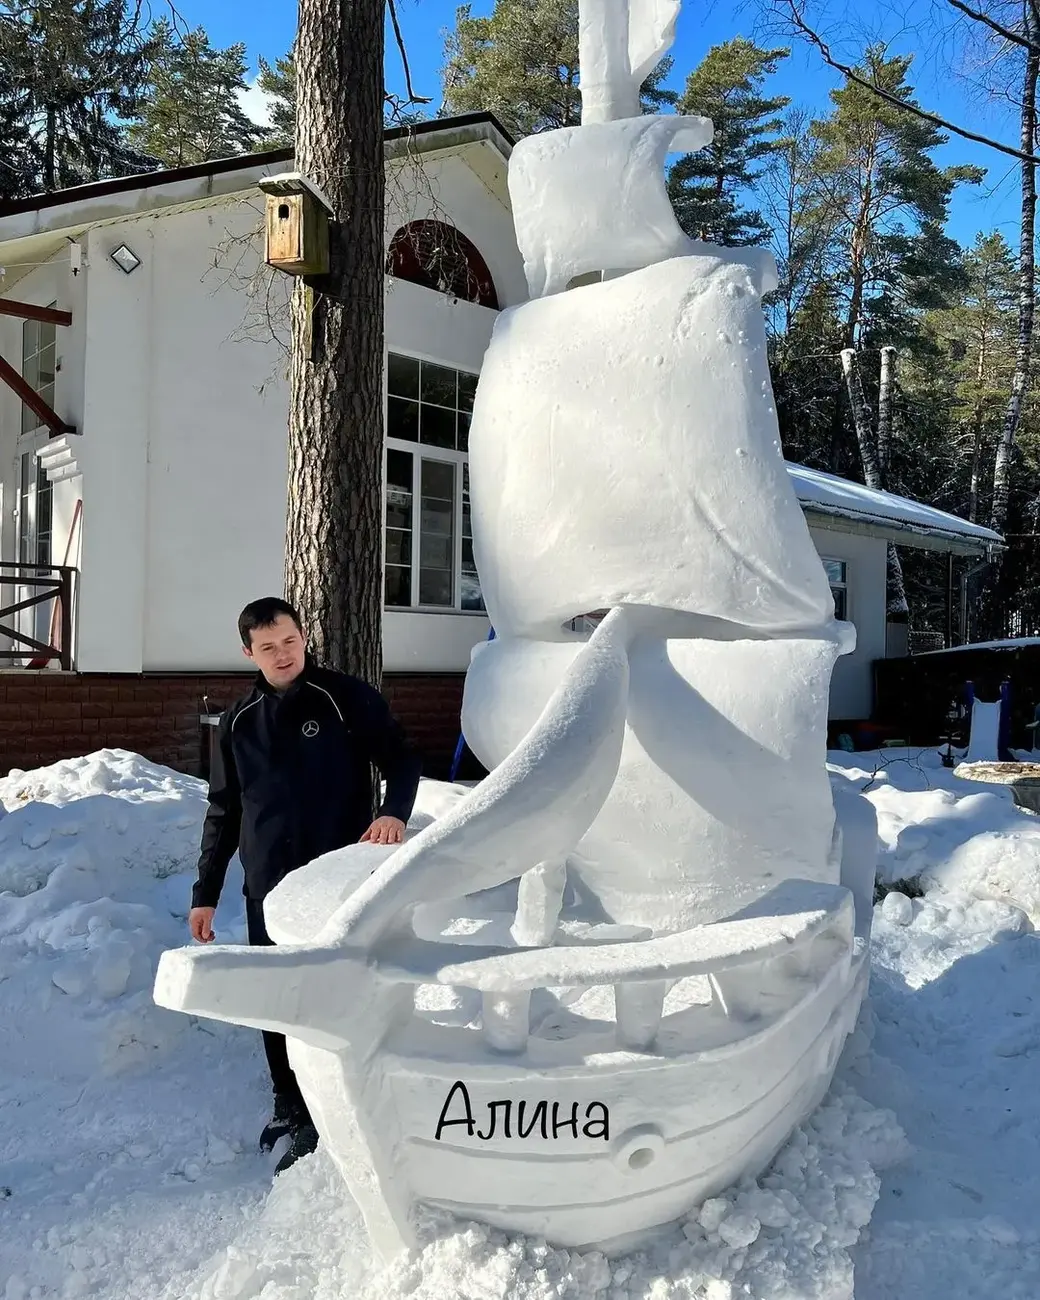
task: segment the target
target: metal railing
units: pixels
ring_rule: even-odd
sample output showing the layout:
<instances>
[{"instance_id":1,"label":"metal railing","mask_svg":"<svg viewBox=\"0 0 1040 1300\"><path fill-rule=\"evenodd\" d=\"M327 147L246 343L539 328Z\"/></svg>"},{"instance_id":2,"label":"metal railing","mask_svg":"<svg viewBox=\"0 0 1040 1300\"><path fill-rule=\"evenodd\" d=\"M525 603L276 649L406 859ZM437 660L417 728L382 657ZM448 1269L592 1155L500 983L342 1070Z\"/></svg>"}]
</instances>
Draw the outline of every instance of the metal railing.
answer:
<instances>
[{"instance_id":1,"label":"metal railing","mask_svg":"<svg viewBox=\"0 0 1040 1300\"><path fill-rule=\"evenodd\" d=\"M0 662L30 658L30 667L43 667L57 658L63 671L72 671L72 603L75 569L69 566L45 565L17 562L0 562L0 634L13 643L12 648L0 648ZM18 615L27 610L35 610L47 606L51 607L48 643L29 635L18 626ZM13 592L13 603L5 603L9 592Z\"/></svg>"}]
</instances>

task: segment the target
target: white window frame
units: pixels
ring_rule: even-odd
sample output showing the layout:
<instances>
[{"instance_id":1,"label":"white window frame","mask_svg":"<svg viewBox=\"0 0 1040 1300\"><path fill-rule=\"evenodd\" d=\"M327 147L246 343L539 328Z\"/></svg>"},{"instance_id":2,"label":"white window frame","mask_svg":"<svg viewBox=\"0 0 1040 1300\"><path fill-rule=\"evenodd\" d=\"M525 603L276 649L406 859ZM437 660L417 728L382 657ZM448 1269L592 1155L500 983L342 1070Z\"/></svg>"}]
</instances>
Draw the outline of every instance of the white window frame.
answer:
<instances>
[{"instance_id":1,"label":"white window frame","mask_svg":"<svg viewBox=\"0 0 1040 1300\"><path fill-rule=\"evenodd\" d=\"M14 502L14 559L46 575L54 567L54 497L53 486L39 460L38 453L50 440L50 431L21 403L13 466ZM32 322L37 330L37 345L34 351L26 352L25 341L29 321L24 321L22 332L22 378L53 407L57 383L57 330L55 325L44 322ZM52 605L47 603L19 611L16 624L20 633L47 642ZM53 346L54 364L53 380L49 383L40 385L38 359ZM41 497L46 497L49 517L46 552L40 558ZM16 587L16 600L24 600L37 593L38 589L27 583ZM23 467L29 471L28 493L23 494ZM35 373L30 370L30 362L36 362ZM28 428L29 418L36 421ZM27 553L23 556L23 544Z\"/></svg>"},{"instance_id":2,"label":"white window frame","mask_svg":"<svg viewBox=\"0 0 1040 1300\"><path fill-rule=\"evenodd\" d=\"M34 391L53 407L57 382L57 328L54 323L30 320L24 320L22 331L22 376ZM32 437L43 427L32 411L23 402L20 413L20 437ZM54 367L49 384L39 383L39 358L49 350L53 353ZM26 336L31 326L37 331L37 342L34 350L28 354L25 346ZM31 378L27 372L31 361L36 362L35 376ZM50 303L51 308L55 307L57 303ZM42 342L46 333L47 342Z\"/></svg>"},{"instance_id":3,"label":"white window frame","mask_svg":"<svg viewBox=\"0 0 1040 1300\"><path fill-rule=\"evenodd\" d=\"M849 561L833 556L820 556L827 574L829 586L833 597L839 592L843 595L844 610L839 613L837 609L837 601L835 598L835 617L840 621L850 621L851 615L850 589L849 578ZM826 565L841 565L841 581L833 581Z\"/></svg>"},{"instance_id":4,"label":"white window frame","mask_svg":"<svg viewBox=\"0 0 1040 1300\"><path fill-rule=\"evenodd\" d=\"M462 609L463 506L464 498L463 488L464 468L468 463L468 453L420 442L384 436L383 493L382 565L384 576L383 606L387 612L453 615L487 618L486 609ZM452 516L453 538L452 602L449 606L419 603L421 557L422 463L427 460L450 464L454 467ZM388 488L387 453L391 450L407 453L412 456L412 494L411 603L407 605L387 605L385 596L386 548L387 527L386 496ZM389 348L384 351L384 430L388 427L389 395L389 358L391 354L470 375L477 373L453 362L398 348Z\"/></svg>"}]
</instances>

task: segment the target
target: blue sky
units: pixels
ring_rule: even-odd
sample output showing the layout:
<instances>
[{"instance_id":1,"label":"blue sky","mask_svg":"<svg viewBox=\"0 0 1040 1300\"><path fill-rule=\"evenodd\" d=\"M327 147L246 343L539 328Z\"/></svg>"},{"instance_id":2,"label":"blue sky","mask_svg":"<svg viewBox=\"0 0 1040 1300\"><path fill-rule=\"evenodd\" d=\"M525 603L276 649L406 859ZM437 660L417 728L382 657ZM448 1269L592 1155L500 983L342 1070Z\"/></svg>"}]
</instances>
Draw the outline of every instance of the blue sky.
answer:
<instances>
[{"instance_id":1,"label":"blue sky","mask_svg":"<svg viewBox=\"0 0 1040 1300\"><path fill-rule=\"evenodd\" d=\"M949 45L936 36L936 10L930 0L907 0L896 9L892 0L863 0L845 13L832 6L822 25L835 53L851 62L866 40L884 34L894 51L915 54L914 79L920 103L967 128L1013 143L1017 132L1006 107L995 103L950 70ZM963 243L970 243L977 231L1000 228L1012 244L1017 243L1017 173L1013 159L954 137L939 155L944 164L970 162L988 168L985 184L962 189L954 201L949 232ZM188 23L204 25L214 43L225 45L244 39L253 69L260 54L271 60L288 49L296 25L296 4L285 0L176 0L177 9ZM791 44L764 25L761 4L687 0L681 13L675 45L673 81L678 87L711 46L737 34L771 45ZM398 11L409 54L415 90L439 103L443 34L454 25L454 0L398 0ZM828 91L839 82L817 53L794 42L792 55L769 85L773 93L784 94L815 112L826 111ZM392 90L403 89L399 60L391 42L387 46L387 81ZM474 13L489 12L492 0L474 0Z\"/></svg>"}]
</instances>

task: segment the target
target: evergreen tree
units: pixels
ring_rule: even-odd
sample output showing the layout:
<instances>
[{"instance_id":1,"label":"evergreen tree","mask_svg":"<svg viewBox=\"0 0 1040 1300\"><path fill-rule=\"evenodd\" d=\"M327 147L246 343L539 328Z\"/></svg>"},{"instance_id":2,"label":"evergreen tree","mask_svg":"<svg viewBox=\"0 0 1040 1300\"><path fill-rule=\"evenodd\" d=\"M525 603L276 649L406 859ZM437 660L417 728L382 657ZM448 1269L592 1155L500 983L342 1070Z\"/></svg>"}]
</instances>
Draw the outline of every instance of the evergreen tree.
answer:
<instances>
[{"instance_id":1,"label":"evergreen tree","mask_svg":"<svg viewBox=\"0 0 1040 1300\"><path fill-rule=\"evenodd\" d=\"M914 327L907 315L916 309L940 307L965 286L958 246L944 233L950 199L958 183L979 183L984 173L977 167L938 168L931 155L947 139L934 125L883 101L851 81L830 94L834 112L811 126L817 146L814 162L817 184L810 204L830 235L830 274L842 287L845 299L843 347L856 347L873 331L885 343L909 342L897 336L904 327L913 335ZM871 47L857 72L897 99L914 104L912 86L907 82L911 57L886 57L883 49Z\"/></svg>"},{"instance_id":2,"label":"evergreen tree","mask_svg":"<svg viewBox=\"0 0 1040 1300\"><path fill-rule=\"evenodd\" d=\"M788 111L783 120L779 140L769 154L754 193L763 205L765 219L771 231L771 246L777 264L779 287L766 301L767 319L773 337L777 344L776 360L782 364L785 339L793 333L809 297L824 285L824 270L830 230L812 204L819 181L815 167L816 145L809 130L810 115L804 108L796 107Z\"/></svg>"},{"instance_id":3,"label":"evergreen tree","mask_svg":"<svg viewBox=\"0 0 1040 1300\"><path fill-rule=\"evenodd\" d=\"M145 169L154 163L127 143L124 123L136 116L153 46L138 24L136 9L122 0L0 0L0 128L3 132L4 156L0 172L0 191L8 196L56 189Z\"/></svg>"},{"instance_id":4,"label":"evergreen tree","mask_svg":"<svg viewBox=\"0 0 1040 1300\"><path fill-rule=\"evenodd\" d=\"M797 195L797 255L787 259L788 284L781 286L791 303L800 303L817 280L825 283L841 326L832 353L848 349L869 349L869 358L855 363L870 410L877 410L878 348L895 345L901 356L931 356L935 343L921 327L921 313L954 303L967 288L960 250L945 232L950 197L958 184L981 180L980 168L938 168L931 154L946 138L931 124L878 98L852 81L831 94L833 112L812 123L793 171L783 150L776 157L776 166L792 173L778 185ZM839 359L834 354L819 360L820 391L833 395L829 432L825 434L817 420L797 434L801 446L811 446L811 460L839 473L863 474L863 429L854 439L849 404L842 384L833 382ZM913 102L909 58L888 58L881 49L869 49L858 72L901 102ZM898 454L886 487L900 491ZM804 409L809 375L802 371L797 380ZM791 418L798 420L799 404L788 407ZM784 349L778 348L777 357L784 365ZM809 405L818 414L815 398Z\"/></svg>"},{"instance_id":5,"label":"evergreen tree","mask_svg":"<svg viewBox=\"0 0 1040 1300\"><path fill-rule=\"evenodd\" d=\"M263 141L263 148L286 148L294 146L297 106L294 46L272 66L262 56L259 60L258 87L267 97L271 123Z\"/></svg>"},{"instance_id":6,"label":"evergreen tree","mask_svg":"<svg viewBox=\"0 0 1040 1300\"><path fill-rule=\"evenodd\" d=\"M469 4L456 10L456 30L449 36L445 48L446 63L443 72L443 111L449 114L485 110L493 112L515 138L551 129L579 125L581 118L578 48L578 0L497 0L488 17L474 17ZM644 112L675 104L677 96L663 86L672 62L664 59L641 87Z\"/></svg>"},{"instance_id":7,"label":"evergreen tree","mask_svg":"<svg viewBox=\"0 0 1040 1300\"><path fill-rule=\"evenodd\" d=\"M760 165L782 145L780 114L790 101L784 97L762 97L762 85L789 53L786 49L764 50L739 37L712 48L699 66L690 74L678 106L680 112L708 116L714 124L713 142L700 152L680 157L669 174L669 191L679 223L693 237L727 245L759 244L770 237L770 225L758 210L741 207L741 200L762 174Z\"/></svg>"},{"instance_id":8,"label":"evergreen tree","mask_svg":"<svg viewBox=\"0 0 1040 1300\"><path fill-rule=\"evenodd\" d=\"M915 377L918 408L927 402L941 406L947 443L955 450L958 463L947 507L974 520L985 514L989 503L983 499L984 485L991 481L994 458L1014 370L1018 323L1015 255L999 232L979 235L964 259L967 292L956 303L925 315L921 326L934 342L933 357L942 357L942 364L924 365Z\"/></svg>"},{"instance_id":9,"label":"evergreen tree","mask_svg":"<svg viewBox=\"0 0 1040 1300\"><path fill-rule=\"evenodd\" d=\"M204 30L200 27L179 37L169 20L162 19L153 28L156 47L150 68L149 83L138 118L130 130L130 140L141 150L153 156L170 168L231 156L253 148L263 136L263 129L246 116L238 95L246 89L245 43L237 43L223 50L212 47Z\"/></svg>"},{"instance_id":10,"label":"evergreen tree","mask_svg":"<svg viewBox=\"0 0 1040 1300\"><path fill-rule=\"evenodd\" d=\"M840 296L837 289L824 278L813 279L798 302L784 331L770 338L770 365L781 439L787 458L820 469L826 469L831 422L835 405L843 389L842 369L837 363L842 332Z\"/></svg>"}]
</instances>

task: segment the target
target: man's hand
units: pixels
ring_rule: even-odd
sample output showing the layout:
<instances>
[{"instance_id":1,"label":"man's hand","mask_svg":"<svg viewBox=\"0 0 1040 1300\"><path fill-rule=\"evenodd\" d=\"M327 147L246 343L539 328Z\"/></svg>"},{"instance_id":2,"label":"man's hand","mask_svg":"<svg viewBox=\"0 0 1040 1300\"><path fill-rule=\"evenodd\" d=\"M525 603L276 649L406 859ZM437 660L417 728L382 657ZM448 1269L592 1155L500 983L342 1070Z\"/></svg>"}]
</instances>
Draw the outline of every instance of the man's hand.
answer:
<instances>
[{"instance_id":1,"label":"man's hand","mask_svg":"<svg viewBox=\"0 0 1040 1300\"><path fill-rule=\"evenodd\" d=\"M215 937L212 927L212 923L216 908L208 907L191 908L188 920L191 935L197 942L206 943L213 942Z\"/></svg>"},{"instance_id":2,"label":"man's hand","mask_svg":"<svg viewBox=\"0 0 1040 1300\"><path fill-rule=\"evenodd\" d=\"M361 843L369 843L387 845L399 844L403 840L405 829L405 823L395 817L384 816L376 819L361 838Z\"/></svg>"}]
</instances>

